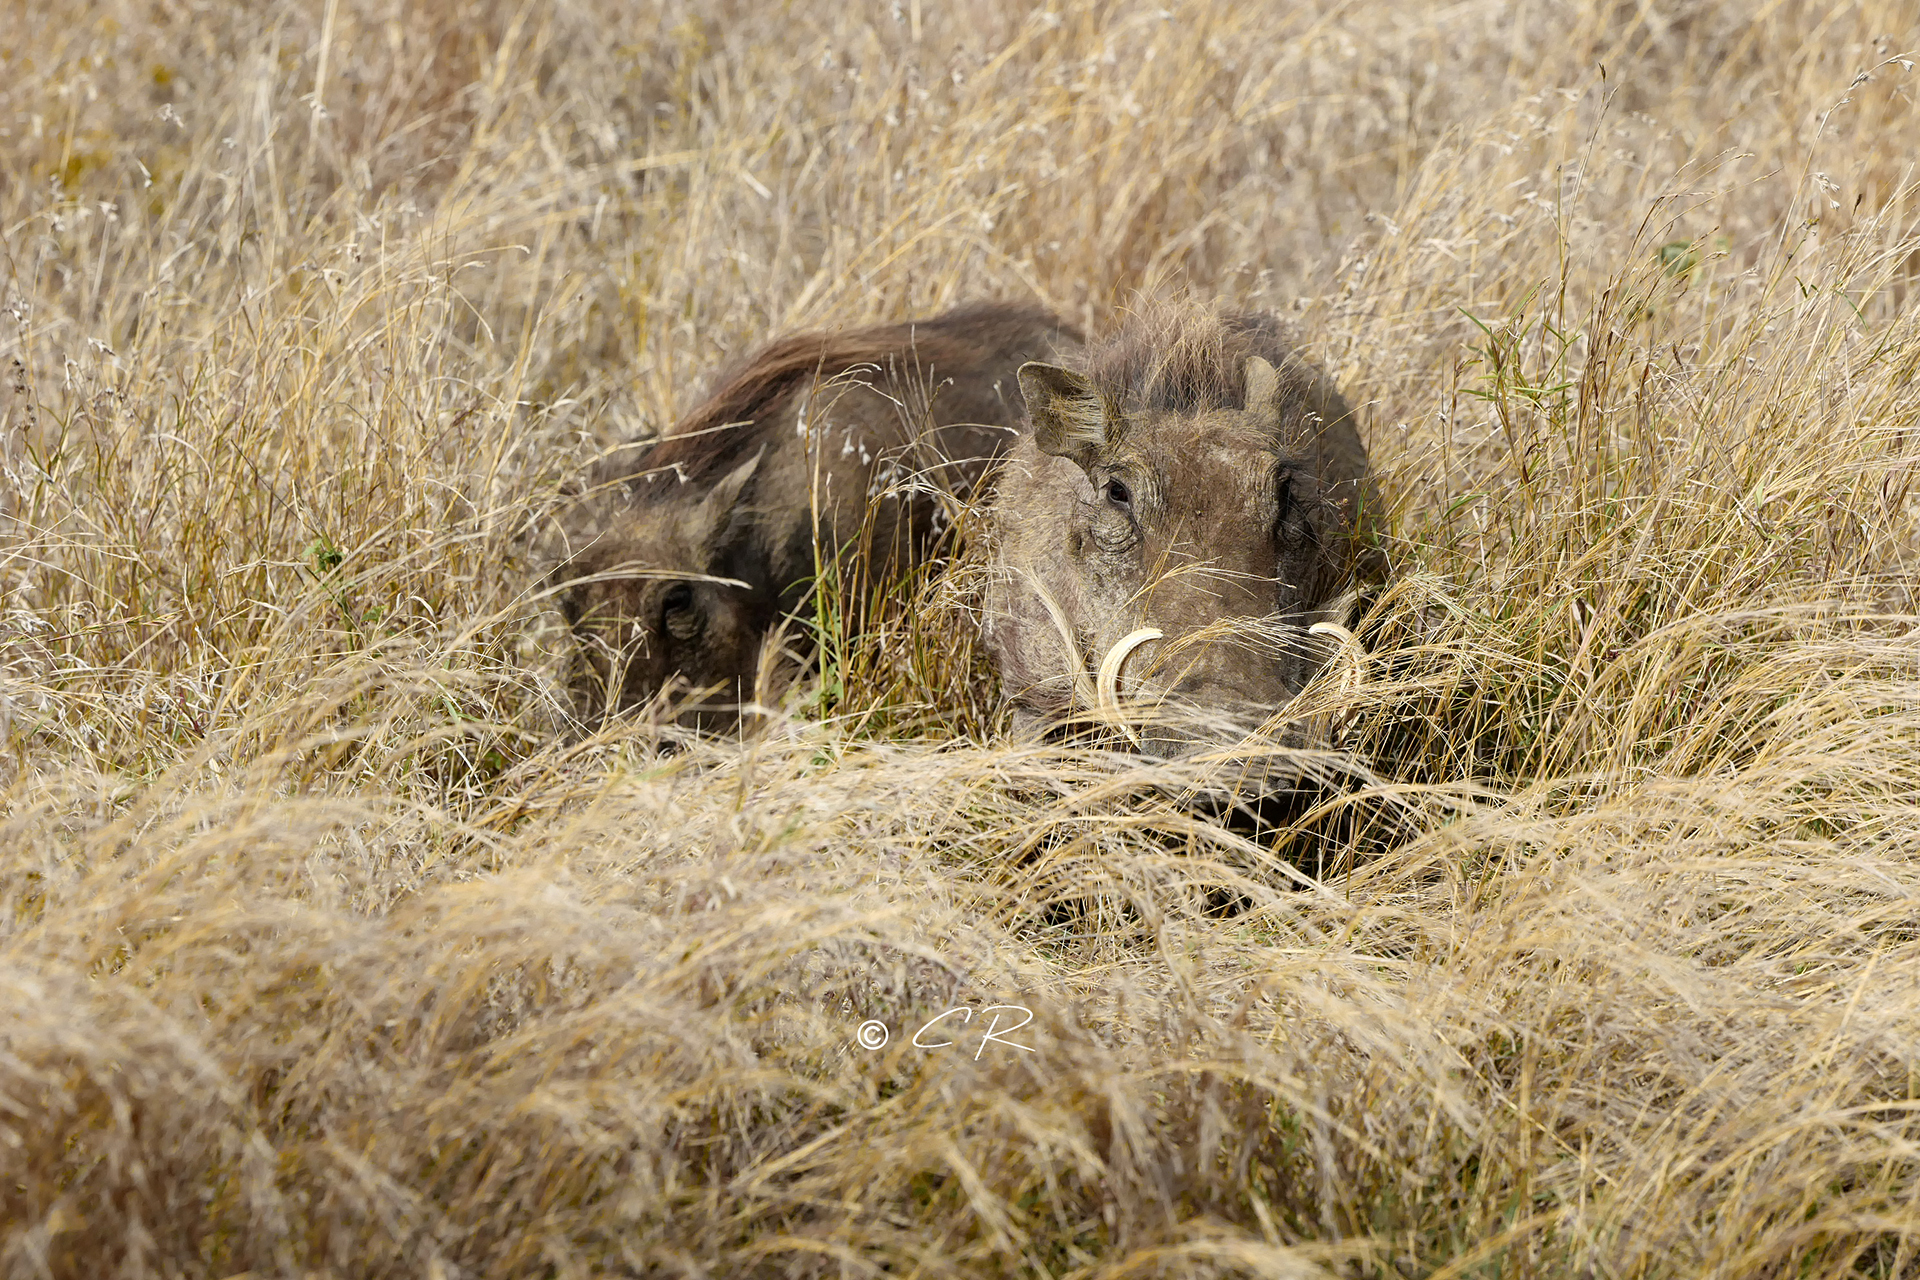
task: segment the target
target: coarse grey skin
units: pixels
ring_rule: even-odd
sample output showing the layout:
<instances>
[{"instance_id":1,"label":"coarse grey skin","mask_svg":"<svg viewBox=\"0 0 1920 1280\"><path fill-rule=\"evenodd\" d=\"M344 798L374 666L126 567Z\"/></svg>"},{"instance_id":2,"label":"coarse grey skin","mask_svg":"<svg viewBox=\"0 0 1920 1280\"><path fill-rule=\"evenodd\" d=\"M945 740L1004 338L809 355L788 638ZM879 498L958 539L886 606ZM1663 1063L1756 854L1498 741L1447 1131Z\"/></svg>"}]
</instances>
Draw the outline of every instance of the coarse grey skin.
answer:
<instances>
[{"instance_id":1,"label":"coarse grey skin","mask_svg":"<svg viewBox=\"0 0 1920 1280\"><path fill-rule=\"evenodd\" d=\"M1366 454L1347 403L1325 375L1293 353L1277 320L1161 306L1135 317L1068 367L1035 362L1019 370L1032 425L1008 455L989 515L993 568L986 601L984 639L1016 711L1016 730L1030 733L1083 708L1092 673L1120 640L1145 627L1165 634L1132 650L1120 670L1119 689L1129 702L1158 708L1136 730L1145 753L1171 759L1203 747L1231 745L1291 700L1325 660L1330 646L1306 630L1315 621L1343 622L1341 598L1356 577L1375 577L1384 567L1367 528L1373 502Z\"/></svg>"},{"instance_id":2,"label":"coarse grey skin","mask_svg":"<svg viewBox=\"0 0 1920 1280\"><path fill-rule=\"evenodd\" d=\"M564 521L565 559L549 579L567 583L558 600L578 643L575 691L586 715L643 706L671 684L690 695L679 704L678 721L689 728L721 731L737 724L739 705L753 697L764 643L785 616L802 607L820 555L833 555L870 531L870 581L893 581L929 552L945 520L940 492L964 499L1007 447L1021 415L1015 371L1026 361L1057 358L1078 348L1079 333L1041 307L979 302L926 320L833 333L800 333L774 340L716 379L713 393L661 439L621 450L595 468L587 496Z\"/></svg>"}]
</instances>

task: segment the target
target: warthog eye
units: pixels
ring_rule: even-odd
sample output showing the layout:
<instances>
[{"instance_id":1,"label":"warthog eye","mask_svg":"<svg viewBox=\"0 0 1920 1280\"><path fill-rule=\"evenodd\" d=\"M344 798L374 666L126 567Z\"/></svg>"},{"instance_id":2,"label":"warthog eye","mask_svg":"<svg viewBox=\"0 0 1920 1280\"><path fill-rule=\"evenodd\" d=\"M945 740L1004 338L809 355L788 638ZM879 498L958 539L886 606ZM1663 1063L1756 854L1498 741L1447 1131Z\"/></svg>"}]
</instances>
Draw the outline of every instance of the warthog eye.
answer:
<instances>
[{"instance_id":1,"label":"warthog eye","mask_svg":"<svg viewBox=\"0 0 1920 1280\"><path fill-rule=\"evenodd\" d=\"M671 586L662 598L662 625L669 634L681 640L691 639L699 628L699 622L693 612L694 599L691 585L683 582Z\"/></svg>"},{"instance_id":2,"label":"warthog eye","mask_svg":"<svg viewBox=\"0 0 1920 1280\"><path fill-rule=\"evenodd\" d=\"M1109 478L1105 488L1105 495L1110 503L1118 507L1127 508L1131 506L1131 493L1129 487L1123 482L1117 478Z\"/></svg>"}]
</instances>

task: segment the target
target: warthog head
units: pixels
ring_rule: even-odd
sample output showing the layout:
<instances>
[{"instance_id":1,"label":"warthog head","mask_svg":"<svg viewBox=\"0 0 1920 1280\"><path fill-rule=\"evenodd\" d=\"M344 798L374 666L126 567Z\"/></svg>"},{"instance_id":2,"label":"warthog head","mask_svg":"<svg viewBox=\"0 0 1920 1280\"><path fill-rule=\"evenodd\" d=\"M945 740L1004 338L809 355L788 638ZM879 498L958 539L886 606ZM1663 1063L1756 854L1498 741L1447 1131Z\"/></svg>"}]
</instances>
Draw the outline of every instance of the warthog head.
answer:
<instances>
[{"instance_id":1,"label":"warthog head","mask_svg":"<svg viewBox=\"0 0 1920 1280\"><path fill-rule=\"evenodd\" d=\"M751 693L763 638L778 607L775 593L743 581L741 522L750 517L739 501L763 460L758 453L729 471L711 487L683 485L671 471L651 473L638 483L658 495L590 543L563 567L570 586L560 595L560 605L579 647L581 685L612 711L625 712L664 691L704 691L705 696L686 702L678 718L687 728L714 729L732 723L737 705Z\"/></svg>"},{"instance_id":2,"label":"warthog head","mask_svg":"<svg viewBox=\"0 0 1920 1280\"><path fill-rule=\"evenodd\" d=\"M1341 596L1358 568L1376 567L1355 537L1368 495L1366 455L1345 401L1321 372L1289 351L1277 322L1265 317L1162 310L1136 318L1073 369L1030 362L1018 374L1032 425L1010 456L993 511L995 573L988 600L987 641L1008 691L1026 715L1052 719L1091 702L1128 702L1128 733L1149 754L1173 758L1200 746L1231 744L1289 702L1329 655L1329 644L1307 630L1345 610Z\"/></svg>"}]
</instances>

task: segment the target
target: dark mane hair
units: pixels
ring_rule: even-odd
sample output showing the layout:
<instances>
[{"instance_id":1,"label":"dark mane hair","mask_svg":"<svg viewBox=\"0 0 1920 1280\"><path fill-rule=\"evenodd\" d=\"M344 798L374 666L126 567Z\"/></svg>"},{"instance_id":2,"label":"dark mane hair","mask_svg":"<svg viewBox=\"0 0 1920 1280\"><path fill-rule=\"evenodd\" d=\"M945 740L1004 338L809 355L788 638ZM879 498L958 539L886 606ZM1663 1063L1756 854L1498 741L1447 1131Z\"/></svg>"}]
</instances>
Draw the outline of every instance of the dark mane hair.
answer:
<instances>
[{"instance_id":1,"label":"dark mane hair","mask_svg":"<svg viewBox=\"0 0 1920 1280\"><path fill-rule=\"evenodd\" d=\"M841 376L864 365L877 365L885 375L903 354L912 368L932 373L980 364L982 349L996 353L1016 349L1037 326L1054 325L1063 338L1078 341L1080 334L1040 306L978 301L927 319L834 332L808 331L779 338L726 367L714 379L712 391L659 439L619 449L594 468L594 486L613 483L644 471L673 468L689 481L701 481L748 458L772 430L785 428L784 411L799 390Z\"/></svg>"},{"instance_id":2,"label":"dark mane hair","mask_svg":"<svg viewBox=\"0 0 1920 1280\"><path fill-rule=\"evenodd\" d=\"M1132 312L1120 328L1087 349L1085 373L1106 396L1124 408L1194 413L1245 407L1244 366L1247 357L1257 355L1271 362L1286 380L1312 384L1316 374L1294 353L1287 330L1275 316L1255 313L1220 314L1192 303L1156 302Z\"/></svg>"}]
</instances>

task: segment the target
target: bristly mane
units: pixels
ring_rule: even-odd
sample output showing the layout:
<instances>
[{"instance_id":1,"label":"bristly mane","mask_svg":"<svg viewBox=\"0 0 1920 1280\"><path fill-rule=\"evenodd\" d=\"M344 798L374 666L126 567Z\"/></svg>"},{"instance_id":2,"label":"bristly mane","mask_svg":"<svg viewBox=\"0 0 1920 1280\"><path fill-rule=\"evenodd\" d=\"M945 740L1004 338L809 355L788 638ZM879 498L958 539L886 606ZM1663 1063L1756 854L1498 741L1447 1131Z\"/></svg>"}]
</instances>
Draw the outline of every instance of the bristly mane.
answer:
<instances>
[{"instance_id":1,"label":"bristly mane","mask_svg":"<svg viewBox=\"0 0 1920 1280\"><path fill-rule=\"evenodd\" d=\"M869 364L905 375L930 374L977 365L983 350L991 351L1023 341L1036 325L1055 323L1062 337L1077 341L1080 335L1043 308L987 302L966 305L930 319L832 333L813 330L780 338L725 368L714 380L714 389L658 441L618 451L595 467L595 486L646 471L672 467L689 481L704 480L746 459L775 430L792 429L786 413L798 391ZM906 369L888 368L901 353L908 357Z\"/></svg>"},{"instance_id":2,"label":"bristly mane","mask_svg":"<svg viewBox=\"0 0 1920 1280\"><path fill-rule=\"evenodd\" d=\"M1271 362L1287 381L1303 380L1304 372L1283 326L1274 316L1251 313L1221 315L1192 303L1152 303L1133 313L1120 328L1092 346L1085 355L1086 374L1108 398L1124 409L1200 414L1217 409L1245 408L1244 367L1247 357L1257 355Z\"/></svg>"}]
</instances>

